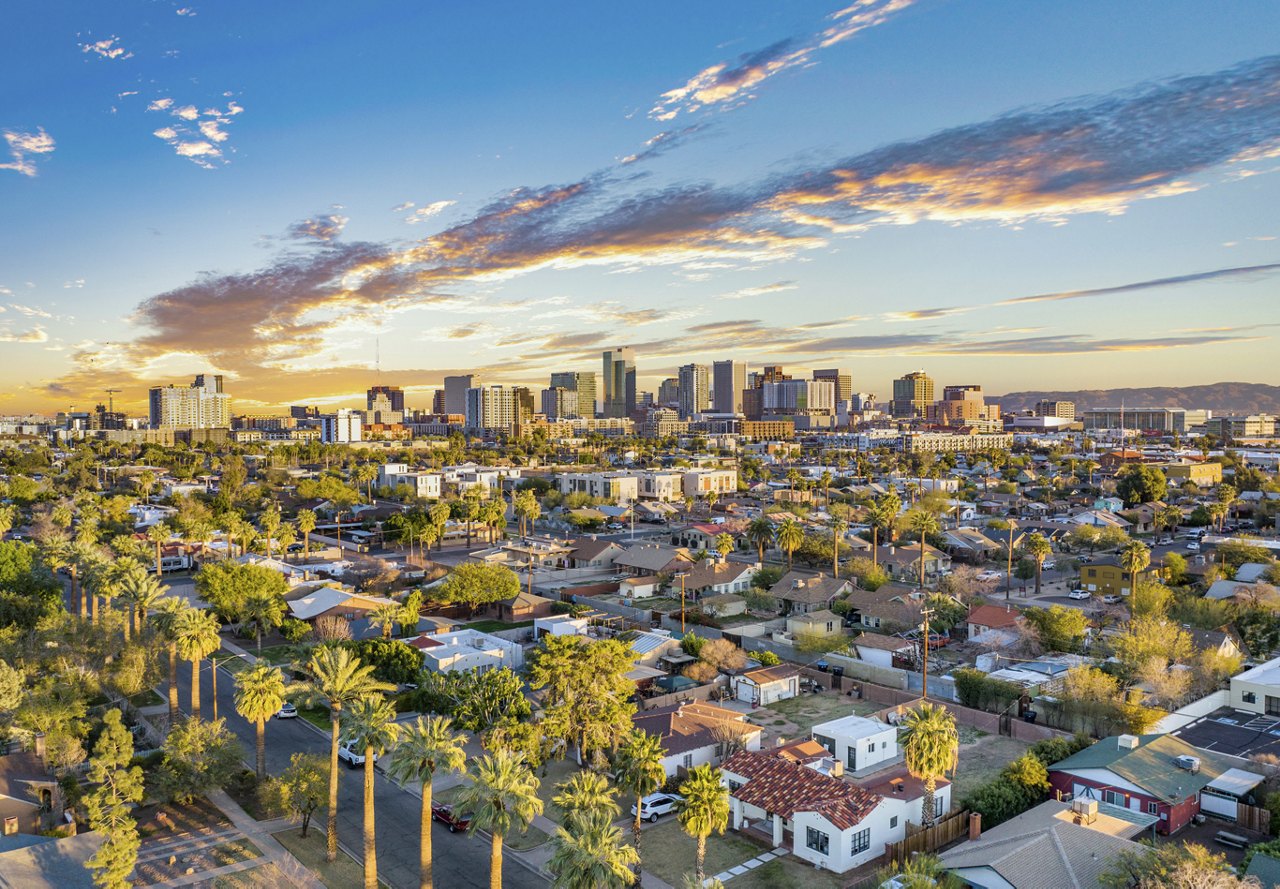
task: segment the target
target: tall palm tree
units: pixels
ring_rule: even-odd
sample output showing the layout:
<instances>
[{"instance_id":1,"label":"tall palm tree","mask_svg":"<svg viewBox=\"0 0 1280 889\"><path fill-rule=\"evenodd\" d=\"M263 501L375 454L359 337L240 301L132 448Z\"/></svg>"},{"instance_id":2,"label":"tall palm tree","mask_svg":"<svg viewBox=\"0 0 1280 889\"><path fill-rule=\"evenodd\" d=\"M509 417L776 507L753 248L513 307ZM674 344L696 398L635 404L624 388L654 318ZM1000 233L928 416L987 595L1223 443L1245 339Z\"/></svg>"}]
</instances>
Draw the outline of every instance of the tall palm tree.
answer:
<instances>
[{"instance_id":1,"label":"tall palm tree","mask_svg":"<svg viewBox=\"0 0 1280 889\"><path fill-rule=\"evenodd\" d=\"M833 576L839 579L839 556L841 543L845 533L848 529L848 522L842 518L837 517L833 517L828 521L828 525L832 533L833 557Z\"/></svg>"},{"instance_id":2,"label":"tall palm tree","mask_svg":"<svg viewBox=\"0 0 1280 889\"><path fill-rule=\"evenodd\" d=\"M639 885L640 866L639 861L642 825L641 802L644 797L658 790L664 783L666 776L662 761L664 754L660 737L636 730L619 747L613 763L615 779L620 786L635 796L635 812L632 826L634 847L637 853L637 862L634 869L635 884Z\"/></svg>"},{"instance_id":3,"label":"tall palm tree","mask_svg":"<svg viewBox=\"0 0 1280 889\"><path fill-rule=\"evenodd\" d=\"M759 516L750 523L746 532L748 540L757 548L759 560L763 566L766 548L773 542L774 532L773 524L767 517Z\"/></svg>"},{"instance_id":4,"label":"tall palm tree","mask_svg":"<svg viewBox=\"0 0 1280 889\"><path fill-rule=\"evenodd\" d=\"M364 889L378 889L374 797L375 758L383 753L397 741L400 727L395 723L396 710L393 704L380 695L370 695L357 700L342 717L344 733L364 754L363 847Z\"/></svg>"},{"instance_id":5,"label":"tall palm tree","mask_svg":"<svg viewBox=\"0 0 1280 889\"><path fill-rule=\"evenodd\" d=\"M779 526L776 533L777 546L786 552L788 557L788 571L792 568L794 551L804 543L804 531L796 520L789 516Z\"/></svg>"},{"instance_id":6,"label":"tall palm tree","mask_svg":"<svg viewBox=\"0 0 1280 889\"><path fill-rule=\"evenodd\" d=\"M147 538L154 544L155 560L155 572L157 577L162 576L162 545L170 539L172 532L168 525L161 523L156 523L149 527L146 533Z\"/></svg>"},{"instance_id":7,"label":"tall palm tree","mask_svg":"<svg viewBox=\"0 0 1280 889\"><path fill-rule=\"evenodd\" d=\"M1131 585L1130 590L1132 594L1136 594L1137 588L1137 575L1142 571L1147 568L1150 563L1150 550L1145 544L1137 540L1131 540L1124 546L1119 555L1119 560L1123 568L1131 574Z\"/></svg>"},{"instance_id":8,"label":"tall palm tree","mask_svg":"<svg viewBox=\"0 0 1280 889\"><path fill-rule=\"evenodd\" d=\"M267 720L280 710L285 701L285 680L282 672L279 668L260 661L256 665L237 674L236 679L235 705L238 713L256 727L256 766L257 776L260 781L266 779L265 746L265 725Z\"/></svg>"},{"instance_id":9,"label":"tall palm tree","mask_svg":"<svg viewBox=\"0 0 1280 889\"><path fill-rule=\"evenodd\" d=\"M923 589L925 582L925 551L928 534L936 534L940 532L940 524L938 518L933 512L923 508L913 508L907 515L909 529L919 534L919 563L918 586Z\"/></svg>"},{"instance_id":10,"label":"tall palm tree","mask_svg":"<svg viewBox=\"0 0 1280 889\"><path fill-rule=\"evenodd\" d=\"M142 634L146 628L148 611L158 604L167 592L167 588L153 575L147 572L142 564L133 559L123 559L116 564L131 564L133 569L122 572L119 579L120 595L129 605L129 613L126 626L132 625L135 633ZM126 641L129 634L126 630Z\"/></svg>"},{"instance_id":11,"label":"tall palm tree","mask_svg":"<svg viewBox=\"0 0 1280 889\"><path fill-rule=\"evenodd\" d=\"M829 509L830 503L830 488L834 479L832 473L828 470L824 470L821 474L818 482L824 490L823 501L824 508Z\"/></svg>"},{"instance_id":12,"label":"tall palm tree","mask_svg":"<svg viewBox=\"0 0 1280 889\"><path fill-rule=\"evenodd\" d=\"M310 702L324 702L331 711L331 737L329 799L327 825L327 847L326 860L331 862L337 858L338 758L340 735L340 719L342 711L360 699L394 690L394 686L373 678L373 666L364 664L347 649L324 646L315 650L304 669L310 677L302 693Z\"/></svg>"},{"instance_id":13,"label":"tall palm tree","mask_svg":"<svg viewBox=\"0 0 1280 889\"><path fill-rule=\"evenodd\" d=\"M543 810L543 804L537 793L540 781L521 756L502 749L473 761L470 771L472 783L464 787L459 795L458 805L462 810L471 812L471 828L488 831L491 835L490 870L490 889L502 889L503 838L513 830L524 831Z\"/></svg>"},{"instance_id":14,"label":"tall palm tree","mask_svg":"<svg viewBox=\"0 0 1280 889\"><path fill-rule=\"evenodd\" d=\"M396 602L381 605L374 609L368 618L371 626L379 628L384 639L390 640L396 625L399 621L401 608Z\"/></svg>"},{"instance_id":15,"label":"tall palm tree","mask_svg":"<svg viewBox=\"0 0 1280 889\"><path fill-rule=\"evenodd\" d=\"M182 615L191 608L186 600L178 597L163 598L159 603L153 624L166 645L168 656L168 681L167 685L169 709L169 720L171 727L177 724L179 707L177 675L178 667L178 629L183 619Z\"/></svg>"},{"instance_id":16,"label":"tall palm tree","mask_svg":"<svg viewBox=\"0 0 1280 889\"><path fill-rule=\"evenodd\" d=\"M265 630L279 626L285 617L285 603L279 595L267 589L256 588L250 590L247 594L240 612L242 624L252 626L255 632L257 653L261 657L262 647L262 637Z\"/></svg>"},{"instance_id":17,"label":"tall palm tree","mask_svg":"<svg viewBox=\"0 0 1280 889\"><path fill-rule=\"evenodd\" d=\"M466 757L464 748L467 738L465 734L454 733L452 720L446 717L434 716L420 717L412 724L405 727L399 742L392 751L386 770L387 774L399 781L420 783L422 801L420 821L420 889L433 889L433 860L431 826L432 782L437 772L459 772L465 767Z\"/></svg>"},{"instance_id":18,"label":"tall palm tree","mask_svg":"<svg viewBox=\"0 0 1280 889\"><path fill-rule=\"evenodd\" d=\"M591 771L578 771L556 787L560 792L551 800L570 818L580 814L600 813L608 816L609 821L616 819L619 813L619 807L615 799L619 791L610 785L608 779L600 773Z\"/></svg>"},{"instance_id":19,"label":"tall palm tree","mask_svg":"<svg viewBox=\"0 0 1280 889\"><path fill-rule=\"evenodd\" d=\"M200 662L220 647L219 622L213 612L189 607L176 618L175 629L177 655L191 663L191 716L199 720L201 713L200 688Z\"/></svg>"},{"instance_id":20,"label":"tall palm tree","mask_svg":"<svg viewBox=\"0 0 1280 889\"><path fill-rule=\"evenodd\" d=\"M304 541L304 560L309 558L309 551L310 535L315 529L317 522L317 517L314 511L310 509L300 509L297 514L297 522L298 530L302 533Z\"/></svg>"},{"instance_id":21,"label":"tall palm tree","mask_svg":"<svg viewBox=\"0 0 1280 889\"><path fill-rule=\"evenodd\" d=\"M735 544L733 537L727 533L721 533L716 536L714 543L715 548L722 560L726 558L729 553L733 551Z\"/></svg>"},{"instance_id":22,"label":"tall palm tree","mask_svg":"<svg viewBox=\"0 0 1280 889\"><path fill-rule=\"evenodd\" d=\"M635 848L624 844L622 831L611 822L606 814L598 813L580 813L569 820L567 826L558 828L553 838L554 851L547 866L553 876L552 886L556 889L621 889L632 884L634 877L632 869L640 861Z\"/></svg>"},{"instance_id":23,"label":"tall palm tree","mask_svg":"<svg viewBox=\"0 0 1280 889\"><path fill-rule=\"evenodd\" d=\"M922 826L930 826L937 818L935 795L937 781L957 767L959 741L954 716L943 707L922 702L918 708L906 715L902 740L904 762L910 774L923 781Z\"/></svg>"},{"instance_id":24,"label":"tall palm tree","mask_svg":"<svg viewBox=\"0 0 1280 889\"><path fill-rule=\"evenodd\" d=\"M695 874L698 880L705 879L704 864L707 838L713 831L722 834L727 826L730 808L728 790L722 781L720 770L707 763L689 770L686 781L681 785L679 791L683 798L678 807L677 818L687 834L695 839L697 845Z\"/></svg>"},{"instance_id":25,"label":"tall palm tree","mask_svg":"<svg viewBox=\"0 0 1280 889\"><path fill-rule=\"evenodd\" d=\"M890 531L901 507L901 502L895 493L890 492L876 499L872 505L867 509L868 519L873 534L872 543L872 556L873 566L878 566L878 548L879 544L878 535L881 528Z\"/></svg>"},{"instance_id":26,"label":"tall palm tree","mask_svg":"<svg viewBox=\"0 0 1280 889\"><path fill-rule=\"evenodd\" d=\"M1027 555L1034 560L1036 566L1035 593L1038 597L1041 591L1041 585L1043 566L1045 561L1052 552L1052 546L1048 539L1039 533L1033 533L1024 545Z\"/></svg>"},{"instance_id":27,"label":"tall palm tree","mask_svg":"<svg viewBox=\"0 0 1280 889\"><path fill-rule=\"evenodd\" d=\"M1158 510L1154 518L1157 525L1161 530L1172 531L1176 530L1183 519L1182 511L1176 506L1169 505Z\"/></svg>"}]
</instances>

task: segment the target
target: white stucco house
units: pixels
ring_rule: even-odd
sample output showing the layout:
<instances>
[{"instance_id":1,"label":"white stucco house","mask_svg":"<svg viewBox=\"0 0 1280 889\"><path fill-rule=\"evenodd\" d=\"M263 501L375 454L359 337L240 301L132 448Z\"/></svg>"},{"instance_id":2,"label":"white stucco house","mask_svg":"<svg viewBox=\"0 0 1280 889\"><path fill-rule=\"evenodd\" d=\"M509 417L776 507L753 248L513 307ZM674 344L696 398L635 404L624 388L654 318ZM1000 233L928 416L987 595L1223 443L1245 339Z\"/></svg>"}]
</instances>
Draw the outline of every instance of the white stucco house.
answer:
<instances>
[{"instance_id":1,"label":"white stucco house","mask_svg":"<svg viewBox=\"0 0 1280 889\"><path fill-rule=\"evenodd\" d=\"M728 740L738 738L747 750L760 750L763 729L746 721L746 714L709 703L691 702L636 712L631 719L636 728L659 739L663 750L662 764L668 778L677 777L682 771L704 764L718 765L728 748Z\"/></svg>"},{"instance_id":2,"label":"white stucco house","mask_svg":"<svg viewBox=\"0 0 1280 889\"><path fill-rule=\"evenodd\" d=\"M812 726L811 734L813 739L823 746L832 757L842 762L847 772L864 772L893 763L898 757L897 729L879 720L851 715Z\"/></svg>"},{"instance_id":3,"label":"white stucco house","mask_svg":"<svg viewBox=\"0 0 1280 889\"><path fill-rule=\"evenodd\" d=\"M1236 709L1266 715L1280 715L1280 658L1275 658L1230 678L1230 706Z\"/></svg>"},{"instance_id":4,"label":"white stucco house","mask_svg":"<svg viewBox=\"0 0 1280 889\"><path fill-rule=\"evenodd\" d=\"M520 644L471 629L418 637L408 642L423 653L424 668L441 673L471 670L483 671L505 667L515 670L523 665L523 650Z\"/></svg>"}]
</instances>

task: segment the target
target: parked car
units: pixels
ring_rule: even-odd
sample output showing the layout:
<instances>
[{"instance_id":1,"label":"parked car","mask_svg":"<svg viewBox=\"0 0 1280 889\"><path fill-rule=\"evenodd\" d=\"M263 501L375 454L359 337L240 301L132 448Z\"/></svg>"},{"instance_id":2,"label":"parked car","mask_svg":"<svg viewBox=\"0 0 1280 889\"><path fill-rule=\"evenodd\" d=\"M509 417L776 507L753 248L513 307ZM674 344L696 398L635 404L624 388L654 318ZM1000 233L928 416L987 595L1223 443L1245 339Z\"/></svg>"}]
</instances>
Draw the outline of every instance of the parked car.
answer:
<instances>
[{"instance_id":1,"label":"parked car","mask_svg":"<svg viewBox=\"0 0 1280 889\"><path fill-rule=\"evenodd\" d=\"M977 579L983 581L998 580L1004 577L1003 572L991 571L985 571L978 574Z\"/></svg>"},{"instance_id":2,"label":"parked car","mask_svg":"<svg viewBox=\"0 0 1280 889\"><path fill-rule=\"evenodd\" d=\"M1174 538L1166 535L1167 536L1160 537L1156 542L1157 545L1172 545L1174 542Z\"/></svg>"},{"instance_id":3,"label":"parked car","mask_svg":"<svg viewBox=\"0 0 1280 889\"><path fill-rule=\"evenodd\" d=\"M339 760L346 763L351 768L357 768L363 766L366 758L364 754L363 748L358 747L353 739L340 744L338 751ZM379 760L376 753L373 758L375 763Z\"/></svg>"},{"instance_id":4,"label":"parked car","mask_svg":"<svg viewBox=\"0 0 1280 889\"><path fill-rule=\"evenodd\" d=\"M1121 596L1114 594L1107 594L1102 599L1103 603L1108 605L1119 604L1122 600Z\"/></svg>"},{"instance_id":5,"label":"parked car","mask_svg":"<svg viewBox=\"0 0 1280 889\"><path fill-rule=\"evenodd\" d=\"M607 528L610 530L620 531L621 530L625 530L626 526L623 524L618 522L608 523Z\"/></svg>"},{"instance_id":6,"label":"parked car","mask_svg":"<svg viewBox=\"0 0 1280 889\"><path fill-rule=\"evenodd\" d=\"M1044 561L1042 568L1044 570L1052 570L1056 568L1056 561L1051 559Z\"/></svg>"},{"instance_id":7,"label":"parked car","mask_svg":"<svg viewBox=\"0 0 1280 889\"><path fill-rule=\"evenodd\" d=\"M671 814L675 812L678 804L683 801L683 797L677 794L658 792L644 797L641 801L640 815L642 819L655 823L661 815ZM636 807L634 803L631 807L631 814L636 816Z\"/></svg>"},{"instance_id":8,"label":"parked car","mask_svg":"<svg viewBox=\"0 0 1280 889\"><path fill-rule=\"evenodd\" d=\"M1186 544L1185 547L1186 550L1192 552L1199 552L1201 548L1200 542L1192 541Z\"/></svg>"},{"instance_id":9,"label":"parked car","mask_svg":"<svg viewBox=\"0 0 1280 889\"><path fill-rule=\"evenodd\" d=\"M434 802L431 807L431 814L432 820L445 824L451 833L465 831L469 828L470 818L456 814L452 806Z\"/></svg>"},{"instance_id":10,"label":"parked car","mask_svg":"<svg viewBox=\"0 0 1280 889\"><path fill-rule=\"evenodd\" d=\"M290 702L285 702L275 715L275 719L288 719L297 718L299 714L296 705Z\"/></svg>"},{"instance_id":11,"label":"parked car","mask_svg":"<svg viewBox=\"0 0 1280 889\"><path fill-rule=\"evenodd\" d=\"M1089 591L1081 589L1074 589L1068 594L1068 598L1075 600L1087 600L1091 598L1091 594Z\"/></svg>"}]
</instances>

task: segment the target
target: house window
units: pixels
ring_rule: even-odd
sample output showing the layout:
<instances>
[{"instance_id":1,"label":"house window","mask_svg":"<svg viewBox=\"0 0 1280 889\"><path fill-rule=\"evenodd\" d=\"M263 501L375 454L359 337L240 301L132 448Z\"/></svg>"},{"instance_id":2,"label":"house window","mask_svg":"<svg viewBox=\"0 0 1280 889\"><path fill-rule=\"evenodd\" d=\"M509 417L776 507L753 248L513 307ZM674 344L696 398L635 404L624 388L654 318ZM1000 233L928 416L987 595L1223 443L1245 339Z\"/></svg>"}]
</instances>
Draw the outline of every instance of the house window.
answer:
<instances>
[{"instance_id":1,"label":"house window","mask_svg":"<svg viewBox=\"0 0 1280 889\"><path fill-rule=\"evenodd\" d=\"M875 750L875 746L874 742L868 744L867 751L868 755L874 754Z\"/></svg>"},{"instance_id":2,"label":"house window","mask_svg":"<svg viewBox=\"0 0 1280 889\"><path fill-rule=\"evenodd\" d=\"M870 848L870 829L866 828L853 834L851 850L851 855L857 855L865 851Z\"/></svg>"},{"instance_id":3,"label":"house window","mask_svg":"<svg viewBox=\"0 0 1280 889\"><path fill-rule=\"evenodd\" d=\"M897 827L899 818L896 816L892 816L890 820L890 828L892 829Z\"/></svg>"},{"instance_id":4,"label":"house window","mask_svg":"<svg viewBox=\"0 0 1280 889\"><path fill-rule=\"evenodd\" d=\"M1159 814L1159 806L1157 802L1149 802L1147 805L1147 810L1148 814L1155 815Z\"/></svg>"},{"instance_id":5,"label":"house window","mask_svg":"<svg viewBox=\"0 0 1280 889\"><path fill-rule=\"evenodd\" d=\"M1256 693L1251 691L1242 693L1242 702L1252 704L1256 703Z\"/></svg>"},{"instance_id":6,"label":"house window","mask_svg":"<svg viewBox=\"0 0 1280 889\"><path fill-rule=\"evenodd\" d=\"M806 845L808 848L816 851L823 855L829 854L829 838L827 834L809 826L806 830Z\"/></svg>"},{"instance_id":7,"label":"house window","mask_svg":"<svg viewBox=\"0 0 1280 889\"><path fill-rule=\"evenodd\" d=\"M7 836L17 834L19 830L19 819L15 816L9 816L4 819L4 835Z\"/></svg>"},{"instance_id":8,"label":"house window","mask_svg":"<svg viewBox=\"0 0 1280 889\"><path fill-rule=\"evenodd\" d=\"M742 783L731 779L727 780L727 784L728 788L731 793L735 792L740 789L743 785Z\"/></svg>"},{"instance_id":9,"label":"house window","mask_svg":"<svg viewBox=\"0 0 1280 889\"><path fill-rule=\"evenodd\" d=\"M1123 795L1117 791L1111 790L1102 790L1102 801L1105 803L1122 807L1125 805Z\"/></svg>"},{"instance_id":10,"label":"house window","mask_svg":"<svg viewBox=\"0 0 1280 889\"><path fill-rule=\"evenodd\" d=\"M686 753L683 757L682 763L683 767L687 769L692 767L693 763L693 757L692 753Z\"/></svg>"}]
</instances>

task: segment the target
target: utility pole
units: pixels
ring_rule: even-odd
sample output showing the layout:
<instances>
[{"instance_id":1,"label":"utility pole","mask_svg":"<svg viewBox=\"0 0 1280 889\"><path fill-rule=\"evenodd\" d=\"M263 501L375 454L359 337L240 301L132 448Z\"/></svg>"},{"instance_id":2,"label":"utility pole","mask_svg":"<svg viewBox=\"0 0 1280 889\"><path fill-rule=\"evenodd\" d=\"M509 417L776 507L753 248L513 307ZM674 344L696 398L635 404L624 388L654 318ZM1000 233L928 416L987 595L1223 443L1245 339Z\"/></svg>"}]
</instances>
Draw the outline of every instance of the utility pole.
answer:
<instances>
[{"instance_id":1,"label":"utility pole","mask_svg":"<svg viewBox=\"0 0 1280 889\"><path fill-rule=\"evenodd\" d=\"M1012 518L1007 521L1009 526L1008 530L1009 534L1007 550L1006 594L1006 602L1010 600L1011 591L1013 544L1013 536L1016 524Z\"/></svg>"},{"instance_id":2,"label":"utility pole","mask_svg":"<svg viewBox=\"0 0 1280 889\"><path fill-rule=\"evenodd\" d=\"M922 700L927 700L928 664L928 659L930 644L930 640L929 619L935 610L928 608L924 608L921 612L923 620L922 626L923 634L923 645Z\"/></svg>"},{"instance_id":3,"label":"utility pole","mask_svg":"<svg viewBox=\"0 0 1280 889\"><path fill-rule=\"evenodd\" d=\"M682 572L679 576L680 581L681 619L681 627L682 635L685 631L685 588L686 574Z\"/></svg>"}]
</instances>

